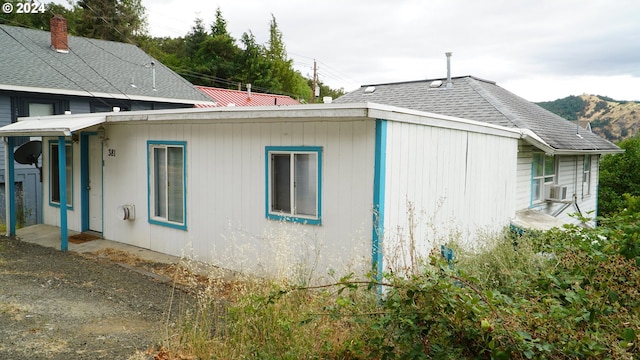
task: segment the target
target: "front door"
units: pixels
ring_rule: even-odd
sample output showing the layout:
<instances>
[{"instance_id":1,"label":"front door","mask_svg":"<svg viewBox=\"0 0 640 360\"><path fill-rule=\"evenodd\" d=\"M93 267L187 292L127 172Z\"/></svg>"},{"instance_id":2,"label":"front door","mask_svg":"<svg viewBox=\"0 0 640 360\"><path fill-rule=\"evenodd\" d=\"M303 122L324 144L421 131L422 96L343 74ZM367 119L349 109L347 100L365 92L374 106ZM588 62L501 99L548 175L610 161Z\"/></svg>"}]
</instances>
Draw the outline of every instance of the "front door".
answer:
<instances>
[{"instance_id":1,"label":"front door","mask_svg":"<svg viewBox=\"0 0 640 360\"><path fill-rule=\"evenodd\" d=\"M102 233L103 229L103 201L102 196L103 186L102 182L103 178L103 172L102 143L96 133L84 133L81 137L81 161L82 207L82 231L90 230Z\"/></svg>"}]
</instances>

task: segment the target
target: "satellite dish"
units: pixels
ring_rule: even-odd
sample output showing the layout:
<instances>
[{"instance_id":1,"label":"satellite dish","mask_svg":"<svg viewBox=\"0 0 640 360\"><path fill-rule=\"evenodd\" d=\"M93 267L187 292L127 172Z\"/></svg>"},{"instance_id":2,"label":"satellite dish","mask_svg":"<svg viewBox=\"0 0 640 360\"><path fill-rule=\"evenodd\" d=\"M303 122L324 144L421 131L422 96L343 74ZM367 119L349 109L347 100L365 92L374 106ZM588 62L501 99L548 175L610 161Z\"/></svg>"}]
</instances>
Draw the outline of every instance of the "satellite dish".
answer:
<instances>
[{"instance_id":1,"label":"satellite dish","mask_svg":"<svg viewBox=\"0 0 640 360\"><path fill-rule=\"evenodd\" d=\"M42 168L38 166L38 159L42 152L42 142L39 140L32 140L20 146L16 149L14 153L14 158L17 163L29 165L32 164L39 170L40 174L40 180L42 183Z\"/></svg>"},{"instance_id":2,"label":"satellite dish","mask_svg":"<svg viewBox=\"0 0 640 360\"><path fill-rule=\"evenodd\" d=\"M17 162L21 164L33 164L37 165L39 158L42 152L42 142L39 140L32 140L22 145L16 149L14 153L14 157Z\"/></svg>"}]
</instances>

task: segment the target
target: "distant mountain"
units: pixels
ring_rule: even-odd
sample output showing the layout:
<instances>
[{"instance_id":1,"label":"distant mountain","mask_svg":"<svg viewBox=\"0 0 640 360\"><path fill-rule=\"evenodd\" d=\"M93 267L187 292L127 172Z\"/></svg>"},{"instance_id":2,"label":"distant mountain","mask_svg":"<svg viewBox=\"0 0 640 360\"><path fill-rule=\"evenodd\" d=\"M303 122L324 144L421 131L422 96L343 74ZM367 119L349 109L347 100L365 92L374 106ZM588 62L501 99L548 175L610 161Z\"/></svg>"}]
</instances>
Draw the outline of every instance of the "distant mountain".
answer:
<instances>
[{"instance_id":1,"label":"distant mountain","mask_svg":"<svg viewBox=\"0 0 640 360\"><path fill-rule=\"evenodd\" d=\"M571 121L578 121L581 126L586 128L588 124L593 132L613 142L618 142L634 136L640 132L640 101L618 101L605 96L593 95L588 95L584 94L579 96L570 96L553 101L537 103L538 105Z\"/></svg>"}]
</instances>

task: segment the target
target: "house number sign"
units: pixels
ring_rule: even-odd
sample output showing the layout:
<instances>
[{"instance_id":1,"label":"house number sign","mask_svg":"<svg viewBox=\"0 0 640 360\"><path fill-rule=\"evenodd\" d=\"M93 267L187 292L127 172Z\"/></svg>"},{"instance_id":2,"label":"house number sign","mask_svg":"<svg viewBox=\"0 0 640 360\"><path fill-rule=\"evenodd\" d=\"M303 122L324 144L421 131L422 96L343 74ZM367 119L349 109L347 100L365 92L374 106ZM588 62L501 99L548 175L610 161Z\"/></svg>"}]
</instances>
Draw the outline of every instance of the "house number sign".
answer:
<instances>
[{"instance_id":1,"label":"house number sign","mask_svg":"<svg viewBox=\"0 0 640 360\"><path fill-rule=\"evenodd\" d=\"M110 157L115 157L116 155L116 150L111 148L108 149L108 154L106 154Z\"/></svg>"}]
</instances>

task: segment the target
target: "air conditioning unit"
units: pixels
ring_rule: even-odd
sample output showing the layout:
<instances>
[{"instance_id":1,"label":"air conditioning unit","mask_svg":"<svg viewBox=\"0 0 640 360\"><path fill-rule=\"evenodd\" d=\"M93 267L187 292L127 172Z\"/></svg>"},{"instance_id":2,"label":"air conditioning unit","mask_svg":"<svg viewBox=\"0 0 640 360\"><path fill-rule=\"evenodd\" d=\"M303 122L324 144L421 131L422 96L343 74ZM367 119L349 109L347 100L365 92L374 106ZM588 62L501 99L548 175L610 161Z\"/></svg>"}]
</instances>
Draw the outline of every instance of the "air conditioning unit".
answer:
<instances>
[{"instance_id":1,"label":"air conditioning unit","mask_svg":"<svg viewBox=\"0 0 640 360\"><path fill-rule=\"evenodd\" d=\"M545 187L546 192L545 193L545 199L551 201L563 201L567 200L568 196L568 185L549 185Z\"/></svg>"}]
</instances>

